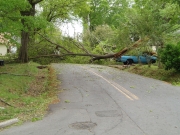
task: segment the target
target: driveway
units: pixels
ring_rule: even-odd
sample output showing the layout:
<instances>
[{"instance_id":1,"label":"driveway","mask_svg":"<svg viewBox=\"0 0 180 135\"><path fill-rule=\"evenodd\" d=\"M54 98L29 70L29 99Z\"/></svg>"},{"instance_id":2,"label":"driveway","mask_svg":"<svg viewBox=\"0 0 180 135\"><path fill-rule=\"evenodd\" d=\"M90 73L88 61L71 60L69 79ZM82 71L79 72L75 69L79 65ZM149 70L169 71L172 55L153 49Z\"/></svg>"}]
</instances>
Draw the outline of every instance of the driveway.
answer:
<instances>
[{"instance_id":1,"label":"driveway","mask_svg":"<svg viewBox=\"0 0 180 135\"><path fill-rule=\"evenodd\" d=\"M180 135L180 87L173 86L167 83L160 81L125 72L117 69L104 66L92 65L61 64L53 64L53 66L57 71L57 75L60 82L60 89L63 91L58 95L60 99L60 103L51 105L49 108L49 112L43 120L35 122L31 122L2 131L0 135Z\"/></svg>"}]
</instances>

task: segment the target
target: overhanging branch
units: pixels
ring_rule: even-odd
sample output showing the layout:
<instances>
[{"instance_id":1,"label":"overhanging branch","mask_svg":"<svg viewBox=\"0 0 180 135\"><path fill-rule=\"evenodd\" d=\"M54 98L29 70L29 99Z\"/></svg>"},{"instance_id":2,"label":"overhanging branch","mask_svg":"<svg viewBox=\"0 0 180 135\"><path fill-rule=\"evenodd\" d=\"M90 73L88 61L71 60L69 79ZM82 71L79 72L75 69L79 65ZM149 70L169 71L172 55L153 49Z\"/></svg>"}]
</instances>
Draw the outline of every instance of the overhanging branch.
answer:
<instances>
[{"instance_id":1,"label":"overhanging branch","mask_svg":"<svg viewBox=\"0 0 180 135\"><path fill-rule=\"evenodd\" d=\"M38 32L36 33L38 34L42 37L47 41L52 44L56 45L56 46L61 48L67 52L68 53L73 53L69 51L69 50L62 46L58 44L53 42Z\"/></svg>"}]
</instances>

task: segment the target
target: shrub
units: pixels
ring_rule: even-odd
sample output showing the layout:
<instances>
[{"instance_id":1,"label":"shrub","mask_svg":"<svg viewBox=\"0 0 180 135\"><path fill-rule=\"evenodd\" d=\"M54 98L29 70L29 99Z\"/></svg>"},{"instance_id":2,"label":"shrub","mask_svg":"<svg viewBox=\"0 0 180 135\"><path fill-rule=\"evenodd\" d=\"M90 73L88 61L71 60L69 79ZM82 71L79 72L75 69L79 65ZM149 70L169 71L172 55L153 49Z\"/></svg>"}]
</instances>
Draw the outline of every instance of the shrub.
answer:
<instances>
[{"instance_id":1,"label":"shrub","mask_svg":"<svg viewBox=\"0 0 180 135\"><path fill-rule=\"evenodd\" d=\"M166 45L165 48L160 51L160 55L161 61L164 65L166 70L175 69L175 70L180 72L180 43L176 44L178 45L168 44Z\"/></svg>"}]
</instances>

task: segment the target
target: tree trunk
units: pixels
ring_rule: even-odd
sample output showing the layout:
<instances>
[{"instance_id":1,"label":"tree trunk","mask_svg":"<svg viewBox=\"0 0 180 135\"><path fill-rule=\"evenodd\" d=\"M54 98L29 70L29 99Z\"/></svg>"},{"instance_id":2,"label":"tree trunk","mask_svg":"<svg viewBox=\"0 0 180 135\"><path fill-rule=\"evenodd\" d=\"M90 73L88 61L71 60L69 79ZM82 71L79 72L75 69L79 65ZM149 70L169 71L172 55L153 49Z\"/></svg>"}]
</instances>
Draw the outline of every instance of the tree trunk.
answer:
<instances>
[{"instance_id":1,"label":"tree trunk","mask_svg":"<svg viewBox=\"0 0 180 135\"><path fill-rule=\"evenodd\" d=\"M31 33L30 34L31 29L34 29L32 28L31 28L27 25L29 24L25 22L28 21L22 17L30 17L30 16L34 17L35 15L35 4L43 0L38 0L34 1L34 4L33 1L28 0L28 1L31 6L31 8L25 11L21 11L20 14L21 12L22 19L21 21L24 28L21 32L21 46L19 52L19 58L18 58L21 63L27 63L28 61L28 45L30 41L30 35ZM25 28L29 30L26 31L24 30Z\"/></svg>"},{"instance_id":2,"label":"tree trunk","mask_svg":"<svg viewBox=\"0 0 180 135\"><path fill-rule=\"evenodd\" d=\"M45 39L52 44L53 44L59 47L67 52L67 53L59 55L58 54L42 55L34 57L29 58L32 59L34 59L42 57L62 57L70 55L73 56L87 56L92 57L91 62L97 60L111 58L115 58L119 57L124 54L126 53L133 48L135 48L139 46L143 40L139 40L132 45L133 46L127 47L121 50L117 53L114 54L100 55L88 53L74 53L69 51L64 47L58 44L51 41L42 35L38 33L40 35Z\"/></svg>"},{"instance_id":3,"label":"tree trunk","mask_svg":"<svg viewBox=\"0 0 180 135\"><path fill-rule=\"evenodd\" d=\"M28 61L28 49L29 37L29 33L24 31L22 31L21 34L21 46L19 52L19 61L23 63L27 63Z\"/></svg>"}]
</instances>

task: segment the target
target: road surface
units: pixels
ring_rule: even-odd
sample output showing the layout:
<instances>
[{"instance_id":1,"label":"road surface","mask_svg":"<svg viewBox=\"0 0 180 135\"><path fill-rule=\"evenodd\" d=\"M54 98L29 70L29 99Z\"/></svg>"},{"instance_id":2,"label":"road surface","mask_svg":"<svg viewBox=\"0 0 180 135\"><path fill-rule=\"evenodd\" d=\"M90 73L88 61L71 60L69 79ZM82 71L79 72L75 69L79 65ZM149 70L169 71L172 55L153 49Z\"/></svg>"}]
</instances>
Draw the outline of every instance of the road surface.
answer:
<instances>
[{"instance_id":1,"label":"road surface","mask_svg":"<svg viewBox=\"0 0 180 135\"><path fill-rule=\"evenodd\" d=\"M35 122L31 122L2 131L0 135L180 135L180 87L174 86L164 82L152 79L129 73L116 69L104 66L92 65L59 64L52 64L57 71L57 75L61 83L59 88L63 90L59 95L60 103L49 106L49 113L43 120Z\"/></svg>"}]
</instances>

